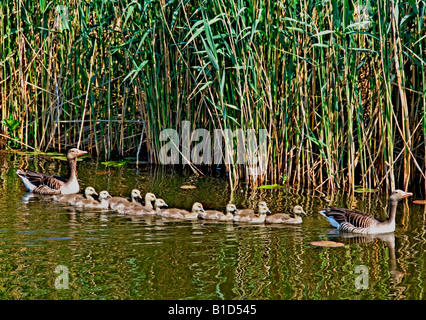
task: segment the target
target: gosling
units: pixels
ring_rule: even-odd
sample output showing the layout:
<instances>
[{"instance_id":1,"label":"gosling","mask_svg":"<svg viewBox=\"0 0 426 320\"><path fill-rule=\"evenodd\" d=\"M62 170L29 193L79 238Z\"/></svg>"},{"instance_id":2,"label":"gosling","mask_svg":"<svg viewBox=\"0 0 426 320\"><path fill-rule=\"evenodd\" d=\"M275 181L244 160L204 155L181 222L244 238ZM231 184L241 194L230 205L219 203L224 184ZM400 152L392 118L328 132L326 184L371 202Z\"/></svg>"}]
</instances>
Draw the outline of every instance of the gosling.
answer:
<instances>
[{"instance_id":1,"label":"gosling","mask_svg":"<svg viewBox=\"0 0 426 320\"><path fill-rule=\"evenodd\" d=\"M115 210L119 205L129 203L138 204L138 203L137 199L141 199L142 198L139 190L135 189L132 189L130 197L131 197L131 201L123 197L112 197L108 200L109 206L111 209Z\"/></svg>"},{"instance_id":2,"label":"gosling","mask_svg":"<svg viewBox=\"0 0 426 320\"><path fill-rule=\"evenodd\" d=\"M167 203L162 199L161 198L157 198L154 203L154 209L152 210L147 210L144 206L128 208L127 206L119 206L117 210L118 213L128 215L157 215L164 207L168 207Z\"/></svg>"},{"instance_id":3,"label":"gosling","mask_svg":"<svg viewBox=\"0 0 426 320\"><path fill-rule=\"evenodd\" d=\"M266 223L281 224L300 224L302 223L302 219L300 216L300 214L306 215L306 213L300 205L296 205L295 207L294 205L293 211L291 214L279 213L267 216L266 219Z\"/></svg>"},{"instance_id":4,"label":"gosling","mask_svg":"<svg viewBox=\"0 0 426 320\"><path fill-rule=\"evenodd\" d=\"M258 223L262 223L265 221L267 213L271 213L266 203L267 202L261 201L258 205L258 216L253 209L245 209L241 210L240 209L238 213L234 215L234 217L233 221L239 222Z\"/></svg>"},{"instance_id":5,"label":"gosling","mask_svg":"<svg viewBox=\"0 0 426 320\"><path fill-rule=\"evenodd\" d=\"M156 196L152 193L146 193L145 198L145 205L140 204L142 203L136 202L127 202L118 204L115 208L118 212L123 212L126 210L133 210L131 209L149 211L154 211L154 209L153 202L155 205Z\"/></svg>"},{"instance_id":6,"label":"gosling","mask_svg":"<svg viewBox=\"0 0 426 320\"><path fill-rule=\"evenodd\" d=\"M204 209L201 203L197 202L195 202L192 207L192 211L190 212L186 210L181 209L173 208L162 210L161 211L160 216L166 218L180 219L189 220L197 220L199 215L203 213Z\"/></svg>"},{"instance_id":7,"label":"gosling","mask_svg":"<svg viewBox=\"0 0 426 320\"><path fill-rule=\"evenodd\" d=\"M83 200L76 202L75 206L80 208L101 209L107 209L109 208L109 204L108 199L112 197L111 196L108 192L104 190L99 193L99 202L94 200L83 199Z\"/></svg>"},{"instance_id":8,"label":"gosling","mask_svg":"<svg viewBox=\"0 0 426 320\"><path fill-rule=\"evenodd\" d=\"M86 199L93 200L95 199L91 196L94 195L98 195L94 188L90 186L89 186L85 188L85 190L84 195L80 194L72 194L54 195L52 198L53 200L70 204L71 205L75 205L75 203L81 200Z\"/></svg>"},{"instance_id":9,"label":"gosling","mask_svg":"<svg viewBox=\"0 0 426 320\"><path fill-rule=\"evenodd\" d=\"M234 217L234 214L238 213L238 210L234 204L228 204L226 207L226 214L222 212L214 210L204 210L206 211L200 213L199 216L201 219L210 220L229 221L233 221Z\"/></svg>"}]
</instances>

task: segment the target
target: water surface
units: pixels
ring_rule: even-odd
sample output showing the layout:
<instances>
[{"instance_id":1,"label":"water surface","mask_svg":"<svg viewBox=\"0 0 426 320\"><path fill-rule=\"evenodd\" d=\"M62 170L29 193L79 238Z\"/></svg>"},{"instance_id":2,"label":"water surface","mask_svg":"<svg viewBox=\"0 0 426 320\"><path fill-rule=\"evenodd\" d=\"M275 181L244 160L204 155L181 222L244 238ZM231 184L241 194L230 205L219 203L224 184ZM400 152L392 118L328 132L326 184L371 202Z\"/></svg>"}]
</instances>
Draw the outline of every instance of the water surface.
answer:
<instances>
[{"instance_id":1,"label":"water surface","mask_svg":"<svg viewBox=\"0 0 426 320\"><path fill-rule=\"evenodd\" d=\"M55 203L44 197L30 196L15 173L16 169L30 169L66 177L68 172L66 162L45 156L24 155L0 152L0 299L425 299L426 270L425 241L425 206L412 204L412 199L398 205L397 229L394 233L379 237L353 237L334 231L323 217L318 214L319 209L328 205L326 199L306 191L287 188L255 191L242 188L232 193L226 180L209 176L198 177L169 169L144 167L137 169L131 162L122 167L110 168L95 159L86 159L78 163L79 178L82 189L89 185L94 186L98 192L105 189L113 195L127 196L133 188L138 188L144 193L149 191L164 199L170 206L189 209L194 201L201 201L206 208L222 210L230 200L242 208L254 206L260 200L266 200L273 212L289 211L294 204L301 204L308 214L301 226L252 225L228 223L166 221L159 219L130 218L106 211L78 211L71 207ZM354 198L345 197L343 192L329 196L333 204L370 212L383 219L387 211L387 198L381 194L358 195ZM54 273L57 266L64 266L68 271L68 289L57 289L54 281L63 273ZM311 241L332 240L346 243L343 248L323 248L312 246ZM368 271L367 281L364 273L356 273L357 266L365 266ZM180 185L195 185L197 189L181 190Z\"/></svg>"}]
</instances>

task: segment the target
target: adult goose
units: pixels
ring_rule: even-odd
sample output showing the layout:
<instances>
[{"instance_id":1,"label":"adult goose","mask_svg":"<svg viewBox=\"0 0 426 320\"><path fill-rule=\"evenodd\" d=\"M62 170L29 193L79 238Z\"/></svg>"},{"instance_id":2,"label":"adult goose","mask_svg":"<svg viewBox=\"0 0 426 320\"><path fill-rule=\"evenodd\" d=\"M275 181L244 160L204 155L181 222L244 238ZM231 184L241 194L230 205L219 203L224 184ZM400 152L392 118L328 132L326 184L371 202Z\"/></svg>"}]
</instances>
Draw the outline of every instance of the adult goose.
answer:
<instances>
[{"instance_id":1,"label":"adult goose","mask_svg":"<svg viewBox=\"0 0 426 320\"><path fill-rule=\"evenodd\" d=\"M89 186L85 188L84 195L80 194L73 194L55 195L53 196L53 200L61 202L65 202L71 205L75 205L75 203L81 200L85 199L94 200L93 195L98 195L96 191L93 187Z\"/></svg>"},{"instance_id":2,"label":"adult goose","mask_svg":"<svg viewBox=\"0 0 426 320\"><path fill-rule=\"evenodd\" d=\"M87 209L108 209L109 207L108 199L112 197L111 196L108 192L104 190L99 193L99 202L95 200L85 199L76 202L75 205L77 207Z\"/></svg>"},{"instance_id":3,"label":"adult goose","mask_svg":"<svg viewBox=\"0 0 426 320\"><path fill-rule=\"evenodd\" d=\"M220 211L214 210L204 210L206 211L200 213L199 216L201 219L210 220L229 221L233 221L234 215L234 214L238 212L238 210L235 205L236 204L228 204L226 207L226 214Z\"/></svg>"},{"instance_id":4,"label":"adult goose","mask_svg":"<svg viewBox=\"0 0 426 320\"><path fill-rule=\"evenodd\" d=\"M296 205L293 209L292 213L291 214L279 213L267 216L265 220L266 223L283 224L300 224L302 223L302 219L299 214L307 215L303 209L300 205Z\"/></svg>"},{"instance_id":5,"label":"adult goose","mask_svg":"<svg viewBox=\"0 0 426 320\"><path fill-rule=\"evenodd\" d=\"M234 218L233 220L237 222L250 222L257 223L265 221L266 215L270 213L271 213L266 203L267 202L261 201L258 205L258 216L256 213L253 209L242 209L238 210L236 214L234 214Z\"/></svg>"},{"instance_id":6,"label":"adult goose","mask_svg":"<svg viewBox=\"0 0 426 320\"><path fill-rule=\"evenodd\" d=\"M62 178L57 176L51 176L41 173L29 170L25 172L20 170L16 171L17 175L21 178L26 187L30 192L49 195L66 194L71 194L78 193L80 189L77 177L77 172L76 168L77 164L77 157L88 152L74 148L67 151L67 159L70 172L68 180Z\"/></svg>"},{"instance_id":7,"label":"adult goose","mask_svg":"<svg viewBox=\"0 0 426 320\"><path fill-rule=\"evenodd\" d=\"M136 206L132 207L124 206L119 206L117 211L121 214L128 215L134 215L132 216L141 215L157 215L163 208L167 208L168 206L166 202L162 199L160 198L156 198L154 204L154 209L152 210L148 210L143 206Z\"/></svg>"},{"instance_id":8,"label":"adult goose","mask_svg":"<svg viewBox=\"0 0 426 320\"><path fill-rule=\"evenodd\" d=\"M133 189L131 192L130 199L131 197L131 201L123 197L112 197L108 200L109 206L111 209L116 210L119 205L129 203L135 204L139 204L140 203L136 200L142 198L139 190L137 189Z\"/></svg>"},{"instance_id":9,"label":"adult goose","mask_svg":"<svg viewBox=\"0 0 426 320\"><path fill-rule=\"evenodd\" d=\"M337 208L331 207L320 211L320 214L327 218L331 225L339 230L342 230L348 232L366 234L377 234L393 232L395 229L395 219L398 202L404 198L412 196L412 193L399 190L395 190L391 195L389 199L390 207L390 214L388 220L381 221L372 215L363 212L342 208Z\"/></svg>"},{"instance_id":10,"label":"adult goose","mask_svg":"<svg viewBox=\"0 0 426 320\"><path fill-rule=\"evenodd\" d=\"M197 202L195 202L192 207L192 211L190 212L186 210L181 209L173 208L163 210L162 209L160 214L159 215L164 218L182 219L187 220L194 220L198 219L199 214L204 212L204 209L201 203Z\"/></svg>"}]
</instances>

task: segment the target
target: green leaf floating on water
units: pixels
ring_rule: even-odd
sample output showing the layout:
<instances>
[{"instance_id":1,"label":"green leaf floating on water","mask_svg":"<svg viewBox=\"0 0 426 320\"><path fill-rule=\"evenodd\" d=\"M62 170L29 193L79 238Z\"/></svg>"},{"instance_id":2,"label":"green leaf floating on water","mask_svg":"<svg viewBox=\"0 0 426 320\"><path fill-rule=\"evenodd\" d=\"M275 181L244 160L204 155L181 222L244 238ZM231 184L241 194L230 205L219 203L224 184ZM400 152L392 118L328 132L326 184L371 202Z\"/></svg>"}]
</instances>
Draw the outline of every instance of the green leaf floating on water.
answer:
<instances>
[{"instance_id":1,"label":"green leaf floating on water","mask_svg":"<svg viewBox=\"0 0 426 320\"><path fill-rule=\"evenodd\" d=\"M284 186L276 184L272 184L274 185L263 185L258 187L258 189L273 189L284 188Z\"/></svg>"},{"instance_id":2,"label":"green leaf floating on water","mask_svg":"<svg viewBox=\"0 0 426 320\"><path fill-rule=\"evenodd\" d=\"M65 156L52 156L53 159L57 159L63 161L67 161L67 157ZM84 158L84 156L81 156L77 158L77 161L82 161Z\"/></svg>"},{"instance_id":3,"label":"green leaf floating on water","mask_svg":"<svg viewBox=\"0 0 426 320\"><path fill-rule=\"evenodd\" d=\"M325 247L340 247L344 246L344 243L337 242L331 241L314 241L310 244L314 246Z\"/></svg>"},{"instance_id":4,"label":"green leaf floating on water","mask_svg":"<svg viewBox=\"0 0 426 320\"><path fill-rule=\"evenodd\" d=\"M13 152L22 155L34 155L51 156L63 156L63 153L55 152L51 152L33 151L24 151L18 150Z\"/></svg>"},{"instance_id":5,"label":"green leaf floating on water","mask_svg":"<svg viewBox=\"0 0 426 320\"><path fill-rule=\"evenodd\" d=\"M364 188L356 188L354 191L357 193L372 193L376 192L376 189Z\"/></svg>"},{"instance_id":6,"label":"green leaf floating on water","mask_svg":"<svg viewBox=\"0 0 426 320\"><path fill-rule=\"evenodd\" d=\"M125 165L128 161L129 160L126 160L122 161L112 161L102 162L100 163L106 166L119 167Z\"/></svg>"}]
</instances>

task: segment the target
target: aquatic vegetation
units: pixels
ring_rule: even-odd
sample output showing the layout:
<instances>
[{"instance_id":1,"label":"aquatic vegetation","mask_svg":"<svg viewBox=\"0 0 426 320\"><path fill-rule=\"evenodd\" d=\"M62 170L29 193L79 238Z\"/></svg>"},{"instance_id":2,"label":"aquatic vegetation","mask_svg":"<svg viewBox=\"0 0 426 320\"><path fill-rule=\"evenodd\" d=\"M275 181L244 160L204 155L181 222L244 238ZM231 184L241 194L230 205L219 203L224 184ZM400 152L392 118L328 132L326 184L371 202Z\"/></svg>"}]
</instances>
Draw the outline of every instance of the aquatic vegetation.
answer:
<instances>
[{"instance_id":1,"label":"aquatic vegetation","mask_svg":"<svg viewBox=\"0 0 426 320\"><path fill-rule=\"evenodd\" d=\"M110 161L102 162L100 163L108 167L110 166L113 167L120 167L125 165L128 161L129 160L125 160L121 161Z\"/></svg>"},{"instance_id":2,"label":"aquatic vegetation","mask_svg":"<svg viewBox=\"0 0 426 320\"><path fill-rule=\"evenodd\" d=\"M61 152L71 146L80 147L107 160L118 156L134 155L151 163L159 163L160 132L168 127L182 132L182 121L189 121L192 129L267 130L269 138L267 149L267 171L261 175L250 175L246 165L224 165L232 188L242 181L261 185L286 183L318 188L344 188L355 192L355 184L369 189L407 187L411 180L418 185L424 184L426 111L425 6L415 1L303 1L237 1L229 0L165 1L53 1L5 0L0 5L0 96L2 119L10 119L18 124L13 132L21 148L55 149Z\"/></svg>"},{"instance_id":3,"label":"aquatic vegetation","mask_svg":"<svg viewBox=\"0 0 426 320\"><path fill-rule=\"evenodd\" d=\"M284 188L284 186L276 184L272 184L274 185L262 185L256 188L261 189L273 189Z\"/></svg>"}]
</instances>

